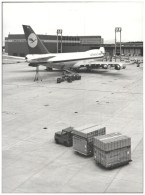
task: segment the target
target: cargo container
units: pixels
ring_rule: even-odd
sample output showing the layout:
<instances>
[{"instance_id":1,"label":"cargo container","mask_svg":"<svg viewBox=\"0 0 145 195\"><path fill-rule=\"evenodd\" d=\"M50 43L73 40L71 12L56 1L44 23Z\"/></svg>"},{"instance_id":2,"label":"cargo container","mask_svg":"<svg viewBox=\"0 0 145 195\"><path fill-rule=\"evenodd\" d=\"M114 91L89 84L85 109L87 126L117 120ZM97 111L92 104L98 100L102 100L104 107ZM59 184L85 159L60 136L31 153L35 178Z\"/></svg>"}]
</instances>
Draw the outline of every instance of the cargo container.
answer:
<instances>
[{"instance_id":1,"label":"cargo container","mask_svg":"<svg viewBox=\"0 0 145 195\"><path fill-rule=\"evenodd\" d=\"M99 164L105 167L106 168L112 168L125 164L129 163L131 160L131 146L126 147L122 148L121 148L114 150L106 152L107 151L103 151L95 147L94 148L94 158L97 164Z\"/></svg>"},{"instance_id":2,"label":"cargo container","mask_svg":"<svg viewBox=\"0 0 145 195\"><path fill-rule=\"evenodd\" d=\"M100 125L96 125L94 126L86 127L86 126L82 128L74 128L73 133L75 135L85 138L94 138L92 137L97 136L104 135L106 132L106 127Z\"/></svg>"},{"instance_id":3,"label":"cargo container","mask_svg":"<svg viewBox=\"0 0 145 195\"><path fill-rule=\"evenodd\" d=\"M106 127L100 126L95 126L97 125L87 128L85 127L84 129L78 128L73 130L73 149L79 153L80 153L86 156L90 156L93 155L93 137L96 136L102 135L106 134Z\"/></svg>"},{"instance_id":4,"label":"cargo container","mask_svg":"<svg viewBox=\"0 0 145 195\"><path fill-rule=\"evenodd\" d=\"M93 150L92 152L93 148L93 142L88 142L88 140L79 136L73 136L73 149L78 152L86 156L90 156L93 154Z\"/></svg>"},{"instance_id":5,"label":"cargo container","mask_svg":"<svg viewBox=\"0 0 145 195\"><path fill-rule=\"evenodd\" d=\"M93 138L94 156L96 163L100 164L106 168L112 168L125 164L129 163L131 160L131 138L128 137L119 133L114 133L106 135L95 137Z\"/></svg>"}]
</instances>

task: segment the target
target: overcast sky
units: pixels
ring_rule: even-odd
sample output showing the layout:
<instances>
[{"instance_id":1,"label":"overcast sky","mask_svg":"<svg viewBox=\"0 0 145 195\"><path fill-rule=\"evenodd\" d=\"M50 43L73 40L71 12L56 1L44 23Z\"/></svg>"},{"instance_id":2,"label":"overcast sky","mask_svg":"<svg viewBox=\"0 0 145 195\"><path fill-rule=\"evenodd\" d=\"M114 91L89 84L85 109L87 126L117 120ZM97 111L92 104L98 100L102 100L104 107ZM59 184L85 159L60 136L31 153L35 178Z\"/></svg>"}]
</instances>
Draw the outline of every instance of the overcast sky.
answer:
<instances>
[{"instance_id":1,"label":"overcast sky","mask_svg":"<svg viewBox=\"0 0 145 195\"><path fill-rule=\"evenodd\" d=\"M30 2L22 3L3 3L3 37L5 37L9 34L23 34L22 24L30 25L37 34L46 34L55 35L58 28L63 29L63 35L93 35L95 36L100 35L104 38L104 42L113 41L115 36L114 31L115 27L122 27L122 41L143 41L143 7L144 9L143 1L129 2L130 1L122 2L113 2L109 1L105 2L101 1L91 2L87 2L62 2L28 3ZM117 38L119 41L119 32Z\"/></svg>"}]
</instances>

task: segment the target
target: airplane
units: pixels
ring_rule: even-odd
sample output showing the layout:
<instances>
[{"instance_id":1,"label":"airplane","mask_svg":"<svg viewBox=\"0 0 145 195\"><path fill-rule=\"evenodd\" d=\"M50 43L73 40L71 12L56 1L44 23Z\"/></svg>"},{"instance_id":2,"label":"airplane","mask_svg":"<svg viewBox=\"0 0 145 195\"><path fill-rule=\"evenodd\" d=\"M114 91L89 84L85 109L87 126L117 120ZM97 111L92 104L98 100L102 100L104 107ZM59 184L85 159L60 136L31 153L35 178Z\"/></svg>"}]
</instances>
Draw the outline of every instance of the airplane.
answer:
<instances>
[{"instance_id":1,"label":"airplane","mask_svg":"<svg viewBox=\"0 0 145 195\"><path fill-rule=\"evenodd\" d=\"M136 58L132 59L131 58L132 64L136 64L138 68L139 67L140 67L141 64L143 64L143 60L140 60Z\"/></svg>"},{"instance_id":2,"label":"airplane","mask_svg":"<svg viewBox=\"0 0 145 195\"><path fill-rule=\"evenodd\" d=\"M22 25L24 31L27 44L29 50L29 54L25 57L26 60L29 64L29 66L36 67L39 65L47 66L47 70L51 70L53 68L64 70L73 69L79 69L83 67L85 67L88 69L100 67L106 69L111 66L115 67L116 70L121 70L119 69L125 68L124 63L115 62L103 62L104 54L105 56L105 51L104 47L100 47L100 49L94 49L83 52L63 53L50 53L42 42L30 26L26 25ZM91 66L91 63L92 65L94 61L95 66Z\"/></svg>"},{"instance_id":3,"label":"airplane","mask_svg":"<svg viewBox=\"0 0 145 195\"><path fill-rule=\"evenodd\" d=\"M27 44L29 50L29 54L25 56L25 61L27 62L29 66L36 67L36 73L38 74L40 64L41 65L45 66L48 70L52 70L53 68L66 71L73 70L73 69L78 70L82 68L82 67L86 67L88 70L96 68L101 68L106 69L110 67L114 67L117 71L118 70L125 68L125 63L121 62L104 62L103 60L105 55L105 51L104 47L100 47L99 49L94 49L82 52L64 53L50 53L42 42L33 30L30 25L22 25L23 27L24 32Z\"/></svg>"},{"instance_id":4,"label":"airplane","mask_svg":"<svg viewBox=\"0 0 145 195\"><path fill-rule=\"evenodd\" d=\"M48 67L46 68L51 70L53 68L64 70L69 69L73 67L77 67L79 68L79 65L77 66L77 62L84 62L95 60L99 61L103 59L105 52L105 51L104 47L100 47L100 49L95 49L83 52L63 53L50 53L42 42L39 38L35 33L31 27L27 25L23 25L23 27L27 44L29 50L29 54L25 57L27 63L28 61L29 65L29 66L36 67L39 65L42 65Z\"/></svg>"}]
</instances>

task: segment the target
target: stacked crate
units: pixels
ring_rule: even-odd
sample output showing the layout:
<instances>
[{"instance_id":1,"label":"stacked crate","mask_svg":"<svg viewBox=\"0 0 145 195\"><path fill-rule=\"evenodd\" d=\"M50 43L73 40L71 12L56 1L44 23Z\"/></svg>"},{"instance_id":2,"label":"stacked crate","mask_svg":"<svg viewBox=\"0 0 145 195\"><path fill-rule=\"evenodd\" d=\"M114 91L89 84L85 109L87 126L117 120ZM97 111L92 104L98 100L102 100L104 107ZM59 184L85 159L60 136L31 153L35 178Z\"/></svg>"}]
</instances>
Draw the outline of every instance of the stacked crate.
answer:
<instances>
[{"instance_id":1,"label":"stacked crate","mask_svg":"<svg viewBox=\"0 0 145 195\"><path fill-rule=\"evenodd\" d=\"M73 149L78 152L87 156L93 155L93 138L94 136L98 136L106 134L106 127L102 126L95 126L97 125L90 127L85 128L87 127L78 128L73 130Z\"/></svg>"},{"instance_id":2,"label":"stacked crate","mask_svg":"<svg viewBox=\"0 0 145 195\"><path fill-rule=\"evenodd\" d=\"M103 135L105 136L94 137L94 158L97 163L100 164L106 168L113 168L119 166L123 164L127 164L130 160L131 162L131 138L126 136L119 133L110 133L112 134Z\"/></svg>"}]
</instances>

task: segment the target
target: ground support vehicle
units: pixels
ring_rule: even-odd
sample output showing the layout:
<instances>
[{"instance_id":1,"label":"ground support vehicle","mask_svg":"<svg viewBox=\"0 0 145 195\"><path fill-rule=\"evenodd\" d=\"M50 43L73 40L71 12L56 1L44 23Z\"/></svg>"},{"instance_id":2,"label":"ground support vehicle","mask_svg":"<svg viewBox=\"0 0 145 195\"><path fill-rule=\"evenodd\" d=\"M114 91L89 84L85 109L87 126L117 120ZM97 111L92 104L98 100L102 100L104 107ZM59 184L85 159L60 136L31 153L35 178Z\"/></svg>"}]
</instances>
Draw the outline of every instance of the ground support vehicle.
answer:
<instances>
[{"instance_id":1,"label":"ground support vehicle","mask_svg":"<svg viewBox=\"0 0 145 195\"><path fill-rule=\"evenodd\" d=\"M56 132L54 137L55 141L57 144L61 144L67 146L72 146L73 140L72 135L73 137L73 127L69 127L65 129L61 129L63 130L61 131Z\"/></svg>"},{"instance_id":2,"label":"ground support vehicle","mask_svg":"<svg viewBox=\"0 0 145 195\"><path fill-rule=\"evenodd\" d=\"M60 82L66 81L71 82L75 80L81 80L81 75L80 75L77 73L70 73L68 74L64 74L61 78L57 78L57 83L62 83Z\"/></svg>"},{"instance_id":3,"label":"ground support vehicle","mask_svg":"<svg viewBox=\"0 0 145 195\"><path fill-rule=\"evenodd\" d=\"M59 83L63 82L63 79L61 78L57 78L57 83Z\"/></svg>"},{"instance_id":4,"label":"ground support vehicle","mask_svg":"<svg viewBox=\"0 0 145 195\"><path fill-rule=\"evenodd\" d=\"M98 165L100 165L105 168L110 169L118 167L122 165L128 164L131 160L131 138L130 138L119 133L113 133L111 134L104 135L102 136L98 136L94 137L94 159Z\"/></svg>"}]
</instances>

